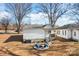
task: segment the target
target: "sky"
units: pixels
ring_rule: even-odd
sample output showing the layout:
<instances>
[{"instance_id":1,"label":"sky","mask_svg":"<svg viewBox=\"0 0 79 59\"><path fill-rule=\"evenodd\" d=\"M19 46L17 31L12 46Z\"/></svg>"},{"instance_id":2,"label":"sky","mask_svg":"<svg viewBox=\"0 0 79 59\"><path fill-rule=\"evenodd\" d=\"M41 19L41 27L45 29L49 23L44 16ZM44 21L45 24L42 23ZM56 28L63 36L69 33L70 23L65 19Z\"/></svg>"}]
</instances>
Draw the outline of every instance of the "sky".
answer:
<instances>
[{"instance_id":1,"label":"sky","mask_svg":"<svg viewBox=\"0 0 79 59\"><path fill-rule=\"evenodd\" d=\"M48 19L47 19L43 17L43 13L39 12L41 13L36 13L36 10L38 10L38 8L34 6L36 5L35 3L32 7L32 12L29 14L30 18L25 17L23 20L23 23L27 23L36 24L48 24L49 23ZM71 16L64 16L60 18L59 18L56 23L56 25L61 26L65 25L66 24L74 23L73 19L72 21L70 17ZM6 9L5 5L0 3L0 20L3 16L4 18L6 14L8 17L12 17L12 14L6 12L5 9ZM30 20L30 21L29 22L29 20Z\"/></svg>"}]
</instances>

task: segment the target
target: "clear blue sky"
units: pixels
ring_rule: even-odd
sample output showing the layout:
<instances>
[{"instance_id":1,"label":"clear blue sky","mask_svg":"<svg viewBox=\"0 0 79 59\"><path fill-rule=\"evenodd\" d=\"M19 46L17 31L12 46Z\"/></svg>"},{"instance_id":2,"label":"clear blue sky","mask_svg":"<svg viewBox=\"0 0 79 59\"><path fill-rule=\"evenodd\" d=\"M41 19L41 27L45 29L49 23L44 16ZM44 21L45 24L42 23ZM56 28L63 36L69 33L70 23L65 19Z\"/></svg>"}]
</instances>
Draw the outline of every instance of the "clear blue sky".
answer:
<instances>
[{"instance_id":1,"label":"clear blue sky","mask_svg":"<svg viewBox=\"0 0 79 59\"><path fill-rule=\"evenodd\" d=\"M31 18L30 19L32 24L43 24L48 23L48 19L43 18L41 17L41 13L35 14L37 13L35 13L37 9L38 11L38 8L34 6L37 4L34 4L32 10L33 11L30 16ZM56 25L57 25L61 26L67 24L75 22L69 18L71 17L67 16L64 16L62 17L61 18L57 20ZM0 12L6 11L5 10L6 8L4 4L0 4ZM30 18L26 18L22 21L27 23L30 22L29 19Z\"/></svg>"},{"instance_id":2,"label":"clear blue sky","mask_svg":"<svg viewBox=\"0 0 79 59\"><path fill-rule=\"evenodd\" d=\"M0 3L0 11L3 11L5 8L4 4Z\"/></svg>"}]
</instances>

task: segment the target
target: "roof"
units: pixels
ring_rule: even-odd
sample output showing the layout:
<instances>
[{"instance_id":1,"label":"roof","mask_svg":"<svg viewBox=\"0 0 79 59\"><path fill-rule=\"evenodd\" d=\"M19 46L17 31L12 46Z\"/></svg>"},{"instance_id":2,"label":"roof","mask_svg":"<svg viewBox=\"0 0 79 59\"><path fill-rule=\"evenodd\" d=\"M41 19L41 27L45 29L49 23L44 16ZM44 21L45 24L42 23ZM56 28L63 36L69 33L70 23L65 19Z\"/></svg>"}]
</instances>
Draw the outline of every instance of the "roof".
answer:
<instances>
[{"instance_id":1,"label":"roof","mask_svg":"<svg viewBox=\"0 0 79 59\"><path fill-rule=\"evenodd\" d=\"M45 25L44 28L45 29L52 29L52 26L48 24L49 25Z\"/></svg>"},{"instance_id":2,"label":"roof","mask_svg":"<svg viewBox=\"0 0 79 59\"><path fill-rule=\"evenodd\" d=\"M27 29L38 28L48 29L52 29L52 26L48 25L50 24L44 25L37 24L34 24L30 25L25 25L23 29Z\"/></svg>"},{"instance_id":3,"label":"roof","mask_svg":"<svg viewBox=\"0 0 79 59\"><path fill-rule=\"evenodd\" d=\"M43 26L44 25L33 24L31 25L26 25L25 24L24 29L33 28L42 28Z\"/></svg>"},{"instance_id":4,"label":"roof","mask_svg":"<svg viewBox=\"0 0 79 59\"><path fill-rule=\"evenodd\" d=\"M69 24L62 26L55 29L79 29L79 25L77 24Z\"/></svg>"}]
</instances>

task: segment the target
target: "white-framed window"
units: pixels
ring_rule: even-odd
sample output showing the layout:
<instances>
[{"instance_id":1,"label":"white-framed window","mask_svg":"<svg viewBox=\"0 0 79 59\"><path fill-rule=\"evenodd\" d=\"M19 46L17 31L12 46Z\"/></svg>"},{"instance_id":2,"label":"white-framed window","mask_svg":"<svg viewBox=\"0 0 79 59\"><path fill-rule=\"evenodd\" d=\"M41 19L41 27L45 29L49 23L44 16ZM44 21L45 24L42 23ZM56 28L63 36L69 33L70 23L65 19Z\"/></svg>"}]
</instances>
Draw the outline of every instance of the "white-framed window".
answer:
<instances>
[{"instance_id":1,"label":"white-framed window","mask_svg":"<svg viewBox=\"0 0 79 59\"><path fill-rule=\"evenodd\" d=\"M64 31L62 29L62 33L64 36Z\"/></svg>"},{"instance_id":2,"label":"white-framed window","mask_svg":"<svg viewBox=\"0 0 79 59\"><path fill-rule=\"evenodd\" d=\"M74 32L74 36L76 36L76 32Z\"/></svg>"},{"instance_id":3,"label":"white-framed window","mask_svg":"<svg viewBox=\"0 0 79 59\"><path fill-rule=\"evenodd\" d=\"M66 29L65 31L65 36L66 34Z\"/></svg>"}]
</instances>

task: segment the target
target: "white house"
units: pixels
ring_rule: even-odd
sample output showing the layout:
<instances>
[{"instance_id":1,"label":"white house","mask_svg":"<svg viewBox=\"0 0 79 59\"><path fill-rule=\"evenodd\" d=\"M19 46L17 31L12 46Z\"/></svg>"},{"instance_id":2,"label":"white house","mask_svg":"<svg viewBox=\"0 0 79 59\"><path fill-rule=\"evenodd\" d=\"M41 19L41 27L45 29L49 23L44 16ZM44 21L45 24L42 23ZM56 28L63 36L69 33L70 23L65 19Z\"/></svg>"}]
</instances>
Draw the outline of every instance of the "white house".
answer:
<instances>
[{"instance_id":1,"label":"white house","mask_svg":"<svg viewBox=\"0 0 79 59\"><path fill-rule=\"evenodd\" d=\"M31 42L41 40L43 40L47 38L49 38L49 36L48 31L50 26L47 25L43 26L45 25L40 25L35 24L31 25L26 25L23 29L23 41L26 42L24 41Z\"/></svg>"},{"instance_id":2,"label":"white house","mask_svg":"<svg viewBox=\"0 0 79 59\"><path fill-rule=\"evenodd\" d=\"M75 24L67 24L69 25L65 25L55 29L55 34L60 37L67 39L79 40L79 26Z\"/></svg>"}]
</instances>

